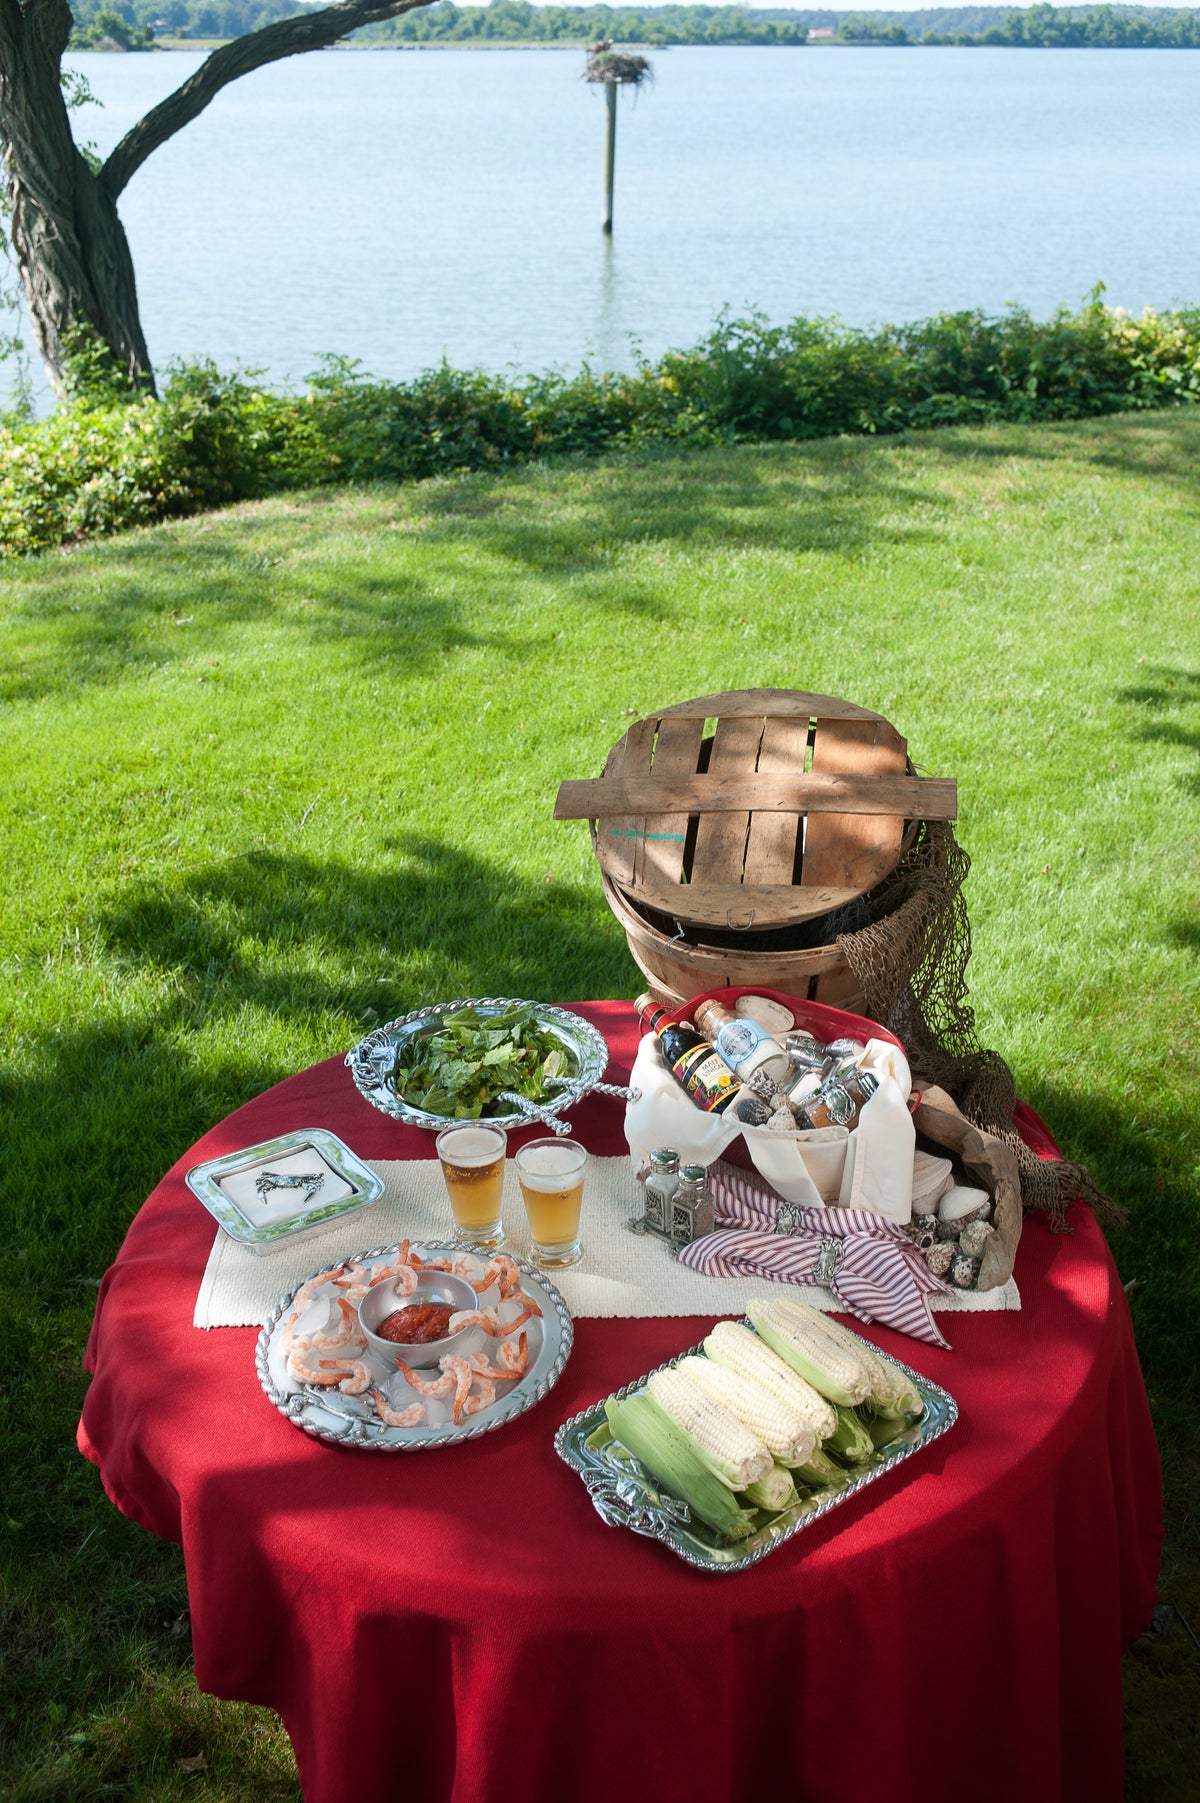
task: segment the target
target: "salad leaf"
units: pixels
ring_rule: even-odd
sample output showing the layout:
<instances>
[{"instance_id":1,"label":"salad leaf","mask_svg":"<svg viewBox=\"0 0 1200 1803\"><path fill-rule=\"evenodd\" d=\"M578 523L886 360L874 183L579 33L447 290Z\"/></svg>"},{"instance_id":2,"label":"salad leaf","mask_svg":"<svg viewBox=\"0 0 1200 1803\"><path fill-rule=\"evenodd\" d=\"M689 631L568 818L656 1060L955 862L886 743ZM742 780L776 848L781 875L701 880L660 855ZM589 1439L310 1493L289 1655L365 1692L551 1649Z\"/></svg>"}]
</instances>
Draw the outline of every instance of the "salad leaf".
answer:
<instances>
[{"instance_id":1,"label":"salad leaf","mask_svg":"<svg viewBox=\"0 0 1200 1803\"><path fill-rule=\"evenodd\" d=\"M510 1105L496 1100L501 1091L512 1091L531 1101L546 1102L556 1093L546 1086L550 1078L571 1075L573 1061L569 1052L538 1022L535 1008L529 1004L515 1004L494 1014L467 1007L441 1017L434 1029L398 1049L391 1082L395 1092L411 1105L446 1118L466 1119L510 1112Z\"/></svg>"}]
</instances>

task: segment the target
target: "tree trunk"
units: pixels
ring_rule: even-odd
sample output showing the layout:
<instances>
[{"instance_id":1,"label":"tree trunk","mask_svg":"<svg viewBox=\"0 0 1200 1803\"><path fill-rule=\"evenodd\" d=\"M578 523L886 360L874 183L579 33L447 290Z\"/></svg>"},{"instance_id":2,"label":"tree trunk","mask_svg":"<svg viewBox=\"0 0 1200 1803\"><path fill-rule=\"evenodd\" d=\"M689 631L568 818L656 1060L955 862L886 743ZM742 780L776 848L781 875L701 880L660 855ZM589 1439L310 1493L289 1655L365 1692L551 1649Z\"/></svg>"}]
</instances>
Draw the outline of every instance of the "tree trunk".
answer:
<instances>
[{"instance_id":1,"label":"tree trunk","mask_svg":"<svg viewBox=\"0 0 1200 1803\"><path fill-rule=\"evenodd\" d=\"M154 380L140 324L133 264L116 205L120 192L151 152L198 115L227 83L271 62L333 44L360 27L430 4L430 0L336 0L332 5L275 22L215 50L185 82L134 126L114 149L97 177L74 144L59 69L73 23L68 0L0 0L0 126L13 246L39 348L56 389L63 390L67 373L64 337L74 327L92 328L136 385L153 394Z\"/></svg>"},{"instance_id":2,"label":"tree trunk","mask_svg":"<svg viewBox=\"0 0 1200 1803\"><path fill-rule=\"evenodd\" d=\"M3 134L13 247L37 343L54 386L61 392L66 374L64 336L71 327L92 327L136 385L153 393L154 380L139 317L133 262L116 206L74 144L58 70L72 22L65 0L29 0L24 9L7 0L0 9L0 126Z\"/></svg>"}]
</instances>

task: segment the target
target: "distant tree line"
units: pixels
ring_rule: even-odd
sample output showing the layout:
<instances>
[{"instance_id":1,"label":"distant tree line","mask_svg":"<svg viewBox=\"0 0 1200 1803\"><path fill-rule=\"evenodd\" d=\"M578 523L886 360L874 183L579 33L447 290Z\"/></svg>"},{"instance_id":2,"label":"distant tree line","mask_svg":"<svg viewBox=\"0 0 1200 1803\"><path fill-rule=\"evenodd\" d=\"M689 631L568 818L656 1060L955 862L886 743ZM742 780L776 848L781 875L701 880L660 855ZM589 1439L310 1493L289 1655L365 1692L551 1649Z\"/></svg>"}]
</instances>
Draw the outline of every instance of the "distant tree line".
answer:
<instances>
[{"instance_id":1,"label":"distant tree line","mask_svg":"<svg viewBox=\"0 0 1200 1803\"><path fill-rule=\"evenodd\" d=\"M997 7L933 9L877 15L820 10L781 10L695 4L652 7L531 5L528 0L493 0L487 5L456 5L454 0L441 0L434 6L370 26L356 36L369 43L589 42L598 39L655 45L805 45L814 30L830 32L842 43L1105 48L1200 48L1200 10L1105 4L1079 7L1038 4L1020 12ZM310 10L298 0L73 0L73 48L88 48L106 40L127 49L151 48L156 37L228 39L244 36L273 21Z\"/></svg>"},{"instance_id":2,"label":"distant tree line","mask_svg":"<svg viewBox=\"0 0 1200 1803\"><path fill-rule=\"evenodd\" d=\"M90 48L106 38L126 49L151 48L155 38L179 36L226 40L242 37L274 21L310 10L298 0L72 0L71 9L75 23L71 41L71 48Z\"/></svg>"}]
</instances>

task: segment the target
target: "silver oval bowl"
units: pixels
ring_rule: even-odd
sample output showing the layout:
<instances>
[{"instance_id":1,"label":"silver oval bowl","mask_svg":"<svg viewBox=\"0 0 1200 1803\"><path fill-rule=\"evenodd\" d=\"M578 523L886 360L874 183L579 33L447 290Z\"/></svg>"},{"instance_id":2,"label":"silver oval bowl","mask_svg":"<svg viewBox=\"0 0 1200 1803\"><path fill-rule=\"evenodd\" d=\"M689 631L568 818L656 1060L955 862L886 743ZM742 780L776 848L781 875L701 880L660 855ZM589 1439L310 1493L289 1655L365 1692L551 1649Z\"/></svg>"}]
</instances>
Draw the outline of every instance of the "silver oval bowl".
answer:
<instances>
[{"instance_id":1,"label":"silver oval bowl","mask_svg":"<svg viewBox=\"0 0 1200 1803\"><path fill-rule=\"evenodd\" d=\"M380 1336L376 1330L392 1313L421 1302L442 1302L450 1304L454 1311L476 1310L479 1298L469 1283L451 1273L428 1272L413 1295L403 1299L396 1296L392 1282L387 1279L367 1292L358 1310L360 1324L372 1350L383 1359L400 1358L413 1369L436 1366L442 1357L453 1352L472 1333L469 1324L441 1339L415 1344L395 1342Z\"/></svg>"},{"instance_id":2,"label":"silver oval bowl","mask_svg":"<svg viewBox=\"0 0 1200 1803\"><path fill-rule=\"evenodd\" d=\"M533 1007L539 1029L551 1035L567 1054L571 1066L544 1103L527 1103L523 1108L479 1117L489 1123L507 1128L540 1120L550 1125L559 1114L597 1086L610 1058L607 1043L597 1029L581 1017L555 1005L508 998L458 1000L424 1007L375 1030L347 1053L345 1060L361 1095L380 1111L406 1124L438 1131L449 1125L466 1124L459 1118L432 1114L415 1107L394 1090L392 1078L398 1055L412 1040L437 1031L443 1017L469 1006L484 1015L517 1006Z\"/></svg>"}]
</instances>

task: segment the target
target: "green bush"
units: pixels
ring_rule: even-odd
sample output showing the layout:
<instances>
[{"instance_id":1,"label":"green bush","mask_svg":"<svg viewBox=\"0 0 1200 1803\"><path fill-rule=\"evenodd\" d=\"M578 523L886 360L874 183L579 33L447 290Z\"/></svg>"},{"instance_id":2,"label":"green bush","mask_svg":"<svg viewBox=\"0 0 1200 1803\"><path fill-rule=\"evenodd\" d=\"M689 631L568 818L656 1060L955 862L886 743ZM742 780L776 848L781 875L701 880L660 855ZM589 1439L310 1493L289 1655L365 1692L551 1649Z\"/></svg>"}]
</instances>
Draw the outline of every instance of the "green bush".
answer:
<instances>
[{"instance_id":1,"label":"green bush","mask_svg":"<svg viewBox=\"0 0 1200 1803\"><path fill-rule=\"evenodd\" d=\"M0 428L0 554L27 553L179 514L297 487L413 478L550 456L592 456L661 443L693 444L894 432L952 424L1064 419L1195 402L1200 396L1200 310L1129 317L1103 305L1099 289L1081 309L1038 322L1015 307L997 319L969 311L867 334L832 320L799 319L777 327L760 316L720 320L700 344L624 373L542 374L519 381L442 366L403 384L371 381L346 359L328 359L303 395L273 393L247 374L225 375L207 362L172 369L161 400L134 394L102 351L82 340L73 350L67 401L49 420Z\"/></svg>"}]
</instances>

